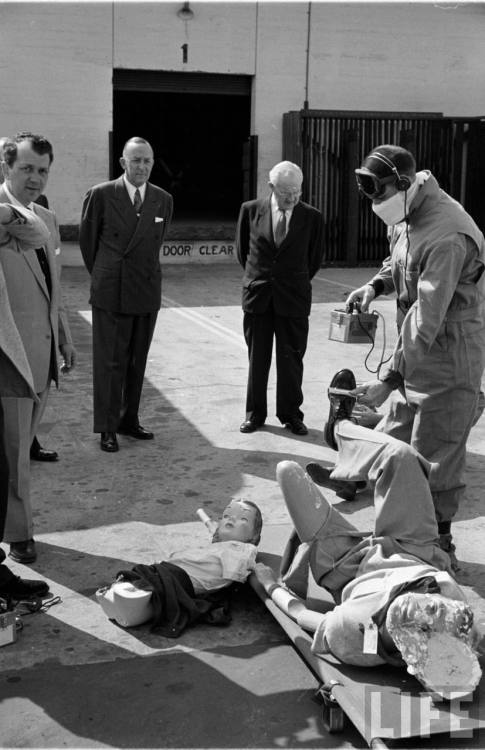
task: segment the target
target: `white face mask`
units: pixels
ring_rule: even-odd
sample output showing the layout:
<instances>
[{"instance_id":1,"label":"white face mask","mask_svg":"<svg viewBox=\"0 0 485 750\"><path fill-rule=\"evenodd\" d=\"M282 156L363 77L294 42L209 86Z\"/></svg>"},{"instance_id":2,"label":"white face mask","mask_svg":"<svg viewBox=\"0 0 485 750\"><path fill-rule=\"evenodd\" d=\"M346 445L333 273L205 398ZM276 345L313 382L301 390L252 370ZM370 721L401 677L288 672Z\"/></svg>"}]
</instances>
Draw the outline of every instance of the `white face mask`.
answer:
<instances>
[{"instance_id":1,"label":"white face mask","mask_svg":"<svg viewBox=\"0 0 485 750\"><path fill-rule=\"evenodd\" d=\"M409 191L400 191L381 203L372 203L372 211L389 226L394 225L404 220L405 216L409 213L410 201Z\"/></svg>"},{"instance_id":2,"label":"white face mask","mask_svg":"<svg viewBox=\"0 0 485 750\"><path fill-rule=\"evenodd\" d=\"M430 173L424 170L417 173L415 178L407 191L399 191L388 199L379 204L375 203L372 204L372 209L377 216L379 216L389 227L404 220L409 214L411 204L417 194L420 187L428 180Z\"/></svg>"}]
</instances>

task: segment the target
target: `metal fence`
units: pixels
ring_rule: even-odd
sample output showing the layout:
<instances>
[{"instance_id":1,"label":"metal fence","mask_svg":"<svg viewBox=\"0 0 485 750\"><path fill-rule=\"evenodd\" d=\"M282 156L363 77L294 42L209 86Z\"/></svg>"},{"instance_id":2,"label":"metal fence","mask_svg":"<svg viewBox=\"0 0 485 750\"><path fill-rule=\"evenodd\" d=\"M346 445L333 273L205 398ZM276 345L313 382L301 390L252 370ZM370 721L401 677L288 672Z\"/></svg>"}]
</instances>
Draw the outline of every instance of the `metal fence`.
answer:
<instances>
[{"instance_id":1,"label":"metal fence","mask_svg":"<svg viewBox=\"0 0 485 750\"><path fill-rule=\"evenodd\" d=\"M443 189L463 204L481 228L485 229L485 199L482 193L485 182L485 118L445 118L438 114L382 113L356 113L313 110L285 113L283 120L283 157L301 165L304 175L303 200L322 210L325 224L326 265L377 265L388 253L385 225L372 213L370 201L360 198L355 181L354 171L371 149L380 144L397 144L409 149L415 156L418 167L430 169Z\"/></svg>"}]
</instances>

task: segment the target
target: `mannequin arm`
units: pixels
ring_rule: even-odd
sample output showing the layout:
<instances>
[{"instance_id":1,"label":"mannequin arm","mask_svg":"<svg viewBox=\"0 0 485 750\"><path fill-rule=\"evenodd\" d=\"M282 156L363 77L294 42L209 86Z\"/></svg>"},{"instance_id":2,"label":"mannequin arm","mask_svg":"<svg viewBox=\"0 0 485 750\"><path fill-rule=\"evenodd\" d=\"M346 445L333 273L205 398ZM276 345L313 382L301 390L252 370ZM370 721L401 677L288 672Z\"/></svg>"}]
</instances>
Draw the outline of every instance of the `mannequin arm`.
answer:
<instances>
[{"instance_id":1,"label":"mannequin arm","mask_svg":"<svg viewBox=\"0 0 485 750\"><path fill-rule=\"evenodd\" d=\"M268 566L262 563L256 563L253 573L265 590L267 594L278 607L304 629L313 633L325 618L325 615L316 611L308 609L302 600L278 582L273 570Z\"/></svg>"}]
</instances>

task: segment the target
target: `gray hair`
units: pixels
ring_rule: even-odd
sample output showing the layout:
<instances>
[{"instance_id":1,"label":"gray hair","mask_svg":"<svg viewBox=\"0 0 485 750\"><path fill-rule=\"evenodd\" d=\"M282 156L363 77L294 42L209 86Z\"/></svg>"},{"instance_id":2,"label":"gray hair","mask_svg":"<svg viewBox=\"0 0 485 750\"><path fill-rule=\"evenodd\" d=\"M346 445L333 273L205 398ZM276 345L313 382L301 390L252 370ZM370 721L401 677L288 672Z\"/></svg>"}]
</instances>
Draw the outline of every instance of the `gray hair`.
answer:
<instances>
[{"instance_id":1,"label":"gray hair","mask_svg":"<svg viewBox=\"0 0 485 750\"><path fill-rule=\"evenodd\" d=\"M273 185L280 177L293 176L303 182L303 174L301 168L296 164L289 161L282 161L274 166L269 173L269 180Z\"/></svg>"}]
</instances>

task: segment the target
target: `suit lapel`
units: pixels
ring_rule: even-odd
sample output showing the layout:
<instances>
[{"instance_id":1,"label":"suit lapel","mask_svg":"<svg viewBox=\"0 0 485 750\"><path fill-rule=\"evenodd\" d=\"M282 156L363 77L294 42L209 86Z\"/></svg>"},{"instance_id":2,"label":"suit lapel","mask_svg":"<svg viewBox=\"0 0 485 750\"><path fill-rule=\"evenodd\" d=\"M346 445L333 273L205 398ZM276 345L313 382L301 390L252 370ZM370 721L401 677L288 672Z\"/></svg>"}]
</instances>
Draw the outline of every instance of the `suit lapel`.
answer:
<instances>
[{"instance_id":1,"label":"suit lapel","mask_svg":"<svg viewBox=\"0 0 485 750\"><path fill-rule=\"evenodd\" d=\"M29 251L26 255L26 259L32 270L44 293L50 302L54 294L55 279L54 276L57 272L55 265L55 257L54 253L50 247L44 245L43 247L46 257L48 263L51 280L52 295L49 295L49 293L46 280L36 253L35 251ZM36 204L32 204L32 211L43 220L42 212L37 210ZM51 232L51 227L47 225L50 232Z\"/></svg>"},{"instance_id":2,"label":"suit lapel","mask_svg":"<svg viewBox=\"0 0 485 750\"><path fill-rule=\"evenodd\" d=\"M289 242L291 244L292 239L300 234L303 228L305 221L305 212L301 203L298 203L293 210L287 233L285 238L281 244L276 250L276 254L278 255L287 248Z\"/></svg>"},{"instance_id":3,"label":"suit lapel","mask_svg":"<svg viewBox=\"0 0 485 750\"><path fill-rule=\"evenodd\" d=\"M26 264L35 277L46 297L50 300L50 298L45 278L39 263L35 250L21 250L20 253ZM9 202L9 199L2 186L0 189L0 202ZM37 214L35 210L35 203L34 206L33 211Z\"/></svg>"},{"instance_id":4,"label":"suit lapel","mask_svg":"<svg viewBox=\"0 0 485 750\"><path fill-rule=\"evenodd\" d=\"M123 224L130 228L135 228L137 221L136 213L134 207L124 183L123 176L121 176L115 181L114 186L113 206Z\"/></svg>"},{"instance_id":5,"label":"suit lapel","mask_svg":"<svg viewBox=\"0 0 485 750\"><path fill-rule=\"evenodd\" d=\"M260 235L264 237L275 247L274 242L270 198L266 198L261 201L259 207L257 219L257 222Z\"/></svg>"},{"instance_id":6,"label":"suit lapel","mask_svg":"<svg viewBox=\"0 0 485 750\"><path fill-rule=\"evenodd\" d=\"M145 195L140 214L133 234L125 250L124 255L130 252L133 247L139 240L145 236L148 228L153 221L156 214L157 200L153 190L151 188L150 183L147 183Z\"/></svg>"}]
</instances>

